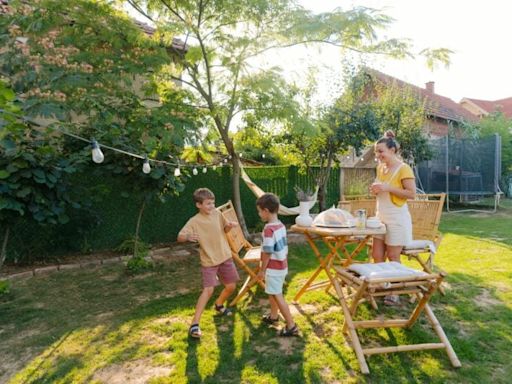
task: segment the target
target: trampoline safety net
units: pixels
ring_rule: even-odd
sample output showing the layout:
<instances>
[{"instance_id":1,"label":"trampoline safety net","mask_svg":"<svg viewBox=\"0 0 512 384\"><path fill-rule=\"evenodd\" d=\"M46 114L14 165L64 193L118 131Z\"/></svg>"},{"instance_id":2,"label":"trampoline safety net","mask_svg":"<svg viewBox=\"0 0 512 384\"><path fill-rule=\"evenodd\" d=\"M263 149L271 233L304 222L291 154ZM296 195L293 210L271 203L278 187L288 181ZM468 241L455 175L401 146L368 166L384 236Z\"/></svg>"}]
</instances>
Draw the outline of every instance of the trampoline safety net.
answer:
<instances>
[{"instance_id":1,"label":"trampoline safety net","mask_svg":"<svg viewBox=\"0 0 512 384\"><path fill-rule=\"evenodd\" d=\"M421 163L417 165L418 178L417 183L419 187L427 193L436 193L445 192L449 195L459 195L463 201L467 201L484 196L495 195L499 194L499 179L501 172L501 140L499 134L477 139L462 139L447 137L431 140L430 144L434 154L432 159Z\"/></svg>"}]
</instances>

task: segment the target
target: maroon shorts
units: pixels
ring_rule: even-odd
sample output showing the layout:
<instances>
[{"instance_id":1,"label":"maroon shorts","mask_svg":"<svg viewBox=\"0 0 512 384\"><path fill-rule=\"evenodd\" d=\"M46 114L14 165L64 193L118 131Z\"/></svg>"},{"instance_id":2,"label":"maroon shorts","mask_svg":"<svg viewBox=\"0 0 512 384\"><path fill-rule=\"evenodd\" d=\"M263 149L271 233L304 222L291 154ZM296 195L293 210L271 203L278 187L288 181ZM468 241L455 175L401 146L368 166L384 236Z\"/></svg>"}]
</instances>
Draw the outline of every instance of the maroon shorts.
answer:
<instances>
[{"instance_id":1,"label":"maroon shorts","mask_svg":"<svg viewBox=\"0 0 512 384\"><path fill-rule=\"evenodd\" d=\"M220 282L225 285L237 282L240 278L237 271L232 259L229 259L224 262L218 265L210 267L201 267L202 276L203 284L203 288L214 287L220 284Z\"/></svg>"}]
</instances>

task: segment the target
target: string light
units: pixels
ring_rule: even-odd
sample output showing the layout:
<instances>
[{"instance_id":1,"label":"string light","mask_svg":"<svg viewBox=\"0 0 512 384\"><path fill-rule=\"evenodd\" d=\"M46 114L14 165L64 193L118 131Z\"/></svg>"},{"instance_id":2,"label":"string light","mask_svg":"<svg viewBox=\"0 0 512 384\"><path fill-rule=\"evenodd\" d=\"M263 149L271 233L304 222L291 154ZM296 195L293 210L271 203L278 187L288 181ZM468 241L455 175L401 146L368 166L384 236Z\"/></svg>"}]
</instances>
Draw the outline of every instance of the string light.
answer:
<instances>
[{"instance_id":1,"label":"string light","mask_svg":"<svg viewBox=\"0 0 512 384\"><path fill-rule=\"evenodd\" d=\"M145 157L142 169L143 173L148 174L151 172L151 168L149 162L149 160L146 155Z\"/></svg>"},{"instance_id":2,"label":"string light","mask_svg":"<svg viewBox=\"0 0 512 384\"><path fill-rule=\"evenodd\" d=\"M92 160L96 163L102 163L104 160L104 155L101 150L96 140L92 139L91 141L92 153Z\"/></svg>"},{"instance_id":3,"label":"string light","mask_svg":"<svg viewBox=\"0 0 512 384\"><path fill-rule=\"evenodd\" d=\"M78 140L88 143L91 147L91 155L94 162L99 164L104 161L105 157L101 149L108 149L126 155L143 160L143 164L142 171L145 173L150 173L151 169L150 162L168 165L176 167L174 170L174 176L177 177L181 176L179 160L175 163L162 160L148 158L148 155L141 155L103 144L98 143L98 141L94 139L88 139L64 130L55 123L47 126L45 126L25 116L21 116L15 115L16 118L33 126L51 129L57 131L66 136L72 137ZM207 166L203 166L203 173L207 173ZM0 108L0 112L5 113L10 113L6 111ZM183 165L187 167L197 167L194 165ZM215 163L212 167L215 170L217 166ZM227 158L223 161L227 164ZM222 166L221 162L218 166ZM233 157L229 156L230 160ZM197 175L197 169L195 169L196 173Z\"/></svg>"},{"instance_id":4,"label":"string light","mask_svg":"<svg viewBox=\"0 0 512 384\"><path fill-rule=\"evenodd\" d=\"M265 159L265 155L264 153L260 156L264 159Z\"/></svg>"},{"instance_id":5,"label":"string light","mask_svg":"<svg viewBox=\"0 0 512 384\"><path fill-rule=\"evenodd\" d=\"M192 175L197 175L198 173L198 171L196 167L194 167L192 173L194 174Z\"/></svg>"},{"instance_id":6,"label":"string light","mask_svg":"<svg viewBox=\"0 0 512 384\"><path fill-rule=\"evenodd\" d=\"M241 159L243 157L243 153L240 153L239 156Z\"/></svg>"}]
</instances>

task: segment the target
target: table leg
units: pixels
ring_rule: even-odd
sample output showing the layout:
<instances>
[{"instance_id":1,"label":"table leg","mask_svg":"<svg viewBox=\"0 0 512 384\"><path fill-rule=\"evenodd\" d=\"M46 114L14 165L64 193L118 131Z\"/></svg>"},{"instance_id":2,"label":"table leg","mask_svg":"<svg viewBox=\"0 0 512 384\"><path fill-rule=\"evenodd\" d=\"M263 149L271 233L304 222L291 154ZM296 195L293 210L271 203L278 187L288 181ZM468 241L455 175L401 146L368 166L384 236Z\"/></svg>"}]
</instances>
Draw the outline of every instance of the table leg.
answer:
<instances>
[{"instance_id":1,"label":"table leg","mask_svg":"<svg viewBox=\"0 0 512 384\"><path fill-rule=\"evenodd\" d=\"M317 277L322 270L326 271L328 277L332 285L333 278L328 271L331 264L331 261L335 254L334 252L329 252L329 254L322 258L322 255L312 238L309 234L306 234L306 239L312 249L320 264L320 265L295 296L293 300L294 302L298 301L303 294L307 291L309 287Z\"/></svg>"}]
</instances>

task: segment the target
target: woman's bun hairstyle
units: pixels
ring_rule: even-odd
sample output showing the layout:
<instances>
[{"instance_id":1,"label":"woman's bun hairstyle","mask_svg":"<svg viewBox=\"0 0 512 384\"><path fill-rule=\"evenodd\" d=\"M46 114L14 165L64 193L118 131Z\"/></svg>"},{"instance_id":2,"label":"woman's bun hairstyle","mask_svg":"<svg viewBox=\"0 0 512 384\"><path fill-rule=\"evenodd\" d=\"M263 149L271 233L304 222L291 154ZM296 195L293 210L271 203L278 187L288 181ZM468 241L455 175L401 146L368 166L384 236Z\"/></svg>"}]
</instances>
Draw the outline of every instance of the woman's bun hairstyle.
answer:
<instances>
[{"instance_id":1,"label":"woman's bun hairstyle","mask_svg":"<svg viewBox=\"0 0 512 384\"><path fill-rule=\"evenodd\" d=\"M395 133L391 130L387 130L383 135L376 143L376 144L385 143L386 147L390 149L394 148L397 154L400 148L399 144L396 142L395 137Z\"/></svg>"},{"instance_id":2,"label":"woman's bun hairstyle","mask_svg":"<svg viewBox=\"0 0 512 384\"><path fill-rule=\"evenodd\" d=\"M384 137L394 139L396 137L395 133L391 130L387 130L384 134Z\"/></svg>"}]
</instances>

